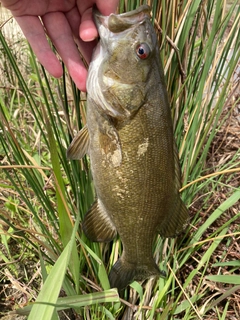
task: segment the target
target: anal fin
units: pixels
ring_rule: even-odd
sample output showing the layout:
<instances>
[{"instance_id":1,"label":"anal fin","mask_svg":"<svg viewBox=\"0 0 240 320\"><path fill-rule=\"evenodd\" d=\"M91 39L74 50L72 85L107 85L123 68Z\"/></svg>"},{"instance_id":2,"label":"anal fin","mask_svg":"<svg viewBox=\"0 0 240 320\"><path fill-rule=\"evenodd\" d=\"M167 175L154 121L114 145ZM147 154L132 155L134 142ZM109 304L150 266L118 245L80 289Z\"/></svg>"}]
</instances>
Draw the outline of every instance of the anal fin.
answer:
<instances>
[{"instance_id":1,"label":"anal fin","mask_svg":"<svg viewBox=\"0 0 240 320\"><path fill-rule=\"evenodd\" d=\"M67 150L67 158L73 160L79 160L84 157L84 155L88 152L89 144L89 135L87 125L85 125L77 134L72 141L70 145Z\"/></svg>"},{"instance_id":2,"label":"anal fin","mask_svg":"<svg viewBox=\"0 0 240 320\"><path fill-rule=\"evenodd\" d=\"M108 242L112 240L117 235L117 231L110 218L105 211L105 209L99 200L96 200L91 207L84 217L83 224L82 223L83 230L86 235L91 241L98 242Z\"/></svg>"}]
</instances>

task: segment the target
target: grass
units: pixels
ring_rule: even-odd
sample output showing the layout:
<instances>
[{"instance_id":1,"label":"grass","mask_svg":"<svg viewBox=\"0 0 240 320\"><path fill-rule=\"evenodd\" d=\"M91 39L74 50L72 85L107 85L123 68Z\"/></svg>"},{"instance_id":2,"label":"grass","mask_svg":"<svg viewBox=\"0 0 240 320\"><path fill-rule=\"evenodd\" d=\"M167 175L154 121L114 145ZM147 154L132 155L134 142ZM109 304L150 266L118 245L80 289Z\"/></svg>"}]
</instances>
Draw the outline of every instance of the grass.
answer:
<instances>
[{"instance_id":1,"label":"grass","mask_svg":"<svg viewBox=\"0 0 240 320\"><path fill-rule=\"evenodd\" d=\"M1 74L0 95L0 257L0 291L2 316L15 309L19 317L30 312L29 319L54 319L58 319L59 315L76 319L222 319L240 318L239 305L240 286L239 279L240 213L239 202L240 196L239 181L240 177L239 118L239 52L239 24L240 14L238 2L215 1L148 1L153 10L153 21L158 34L161 48L161 57L165 67L166 81L172 108L172 114L183 174L182 197L190 209L191 220L186 232L176 239L165 239L157 237L153 248L155 258L161 269L166 271L167 278L151 279L142 283L134 282L125 293L124 299L119 299L116 291L109 288L108 273L121 251L121 244L118 239L110 244L91 243L81 231L81 220L92 202L94 195L88 159L69 162L66 158L66 149L74 135L85 123L86 96L78 91L65 70L63 79L57 80L49 77L36 60L25 40L20 37L9 36L7 27L12 20L0 28L0 70ZM120 1L120 12L133 9L144 1Z\"/></svg>"}]
</instances>

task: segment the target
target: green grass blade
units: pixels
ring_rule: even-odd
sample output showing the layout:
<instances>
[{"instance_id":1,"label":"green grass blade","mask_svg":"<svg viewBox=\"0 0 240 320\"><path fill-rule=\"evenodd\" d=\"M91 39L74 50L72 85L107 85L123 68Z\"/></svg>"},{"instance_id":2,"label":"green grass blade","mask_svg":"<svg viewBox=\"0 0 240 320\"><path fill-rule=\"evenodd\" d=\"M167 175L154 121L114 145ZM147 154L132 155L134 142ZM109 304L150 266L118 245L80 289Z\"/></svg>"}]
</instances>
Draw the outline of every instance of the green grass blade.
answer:
<instances>
[{"instance_id":1,"label":"green grass blade","mask_svg":"<svg viewBox=\"0 0 240 320\"><path fill-rule=\"evenodd\" d=\"M231 284L238 285L239 287L240 283L240 279L239 275L209 275L211 276L206 276L206 280L207 279L214 282L218 282L226 284Z\"/></svg>"},{"instance_id":2,"label":"green grass blade","mask_svg":"<svg viewBox=\"0 0 240 320\"><path fill-rule=\"evenodd\" d=\"M237 190L212 213L211 215L204 223L199 229L194 236L194 237L190 243L191 244L198 241L204 232L214 221L218 218L229 208L238 202L240 198L240 190Z\"/></svg>"},{"instance_id":3,"label":"green grass blade","mask_svg":"<svg viewBox=\"0 0 240 320\"><path fill-rule=\"evenodd\" d=\"M57 301L63 282L67 268L71 255L72 250L75 244L75 236L79 223L79 218L74 227L72 234L71 239L64 249L62 253L56 262L46 280L36 300L36 304L33 305L32 309L28 318L30 320L37 320L35 319L41 320L52 319L55 309L55 305Z\"/></svg>"},{"instance_id":4,"label":"green grass blade","mask_svg":"<svg viewBox=\"0 0 240 320\"><path fill-rule=\"evenodd\" d=\"M119 301L119 297L118 293L116 289L112 289L101 292L94 293L82 295L69 296L67 297L58 298L56 304L48 303L48 305L55 307L57 311L64 310L71 308L78 308L86 306L90 306L94 304L107 303L117 302ZM29 306L16 310L17 314L22 315L28 315L33 308L33 305L29 305ZM38 304L42 304L39 301Z\"/></svg>"}]
</instances>

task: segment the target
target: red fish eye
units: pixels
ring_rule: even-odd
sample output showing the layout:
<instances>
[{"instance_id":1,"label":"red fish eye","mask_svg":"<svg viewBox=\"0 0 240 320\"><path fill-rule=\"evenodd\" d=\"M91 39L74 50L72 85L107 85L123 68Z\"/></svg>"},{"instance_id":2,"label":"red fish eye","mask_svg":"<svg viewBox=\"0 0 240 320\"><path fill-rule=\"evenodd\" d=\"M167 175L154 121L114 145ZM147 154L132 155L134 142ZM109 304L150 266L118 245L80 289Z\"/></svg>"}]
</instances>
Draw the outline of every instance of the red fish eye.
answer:
<instances>
[{"instance_id":1,"label":"red fish eye","mask_svg":"<svg viewBox=\"0 0 240 320\"><path fill-rule=\"evenodd\" d=\"M139 58L141 59L145 59L149 56L150 50L149 46L145 43L141 43L143 44L139 44L136 49L136 53Z\"/></svg>"}]
</instances>

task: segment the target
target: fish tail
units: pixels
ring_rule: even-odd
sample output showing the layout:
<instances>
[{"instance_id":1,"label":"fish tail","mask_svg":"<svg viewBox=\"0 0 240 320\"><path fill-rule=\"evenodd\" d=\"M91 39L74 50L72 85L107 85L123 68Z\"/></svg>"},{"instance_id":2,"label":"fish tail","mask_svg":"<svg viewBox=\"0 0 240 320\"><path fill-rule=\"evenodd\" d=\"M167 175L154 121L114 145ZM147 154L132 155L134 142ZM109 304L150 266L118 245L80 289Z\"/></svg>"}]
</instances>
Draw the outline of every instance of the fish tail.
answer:
<instances>
[{"instance_id":1,"label":"fish tail","mask_svg":"<svg viewBox=\"0 0 240 320\"><path fill-rule=\"evenodd\" d=\"M114 265L111 270L109 276L110 285L112 288L116 288L120 291L122 291L128 285L132 282L136 280L136 281L140 281L150 277L153 276L160 276L158 275L166 276L159 269L153 259L151 259L150 263L149 263L145 265L139 265L127 262L120 258Z\"/></svg>"}]
</instances>

